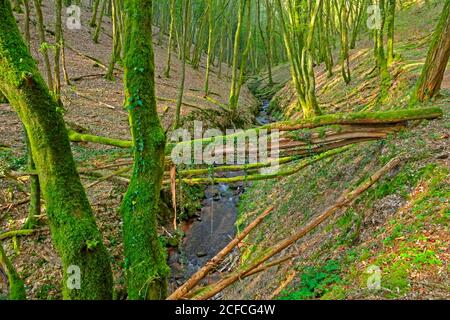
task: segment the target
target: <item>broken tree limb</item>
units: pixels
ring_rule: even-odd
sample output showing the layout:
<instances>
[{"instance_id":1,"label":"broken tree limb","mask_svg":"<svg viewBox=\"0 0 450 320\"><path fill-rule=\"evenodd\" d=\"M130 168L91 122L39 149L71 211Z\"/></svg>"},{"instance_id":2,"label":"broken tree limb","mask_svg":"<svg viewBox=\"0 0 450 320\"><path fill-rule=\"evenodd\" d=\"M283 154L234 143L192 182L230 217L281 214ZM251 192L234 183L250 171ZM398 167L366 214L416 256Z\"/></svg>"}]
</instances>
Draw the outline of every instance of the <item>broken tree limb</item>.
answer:
<instances>
[{"instance_id":1,"label":"broken tree limb","mask_svg":"<svg viewBox=\"0 0 450 320\"><path fill-rule=\"evenodd\" d=\"M324 211L318 216L311 221L304 227L290 237L278 243L274 246L268 249L264 255L249 266L243 270L234 272L229 276L218 282L210 289L193 299L205 300L214 296L218 293L258 267L280 252L287 248L313 230L336 212L349 204L386 174L399 165L401 161L401 157L396 157L389 162L370 177L364 182L352 191L344 192L335 204Z\"/></svg>"},{"instance_id":2,"label":"broken tree limb","mask_svg":"<svg viewBox=\"0 0 450 320\"><path fill-rule=\"evenodd\" d=\"M252 222L238 235L224 248L215 256L210 260L198 271L188 280L167 298L167 300L177 300L181 298L186 294L193 288L212 270L217 267L224 258L258 225L273 211L274 207L272 206L267 209Z\"/></svg>"},{"instance_id":3,"label":"broken tree limb","mask_svg":"<svg viewBox=\"0 0 450 320\"><path fill-rule=\"evenodd\" d=\"M75 142L88 142L101 144L113 146L121 148L131 148L132 146L132 141L109 138L95 135L78 133L79 132L73 131L75 130L68 129L68 133L70 141Z\"/></svg>"},{"instance_id":4,"label":"broken tree limb","mask_svg":"<svg viewBox=\"0 0 450 320\"><path fill-rule=\"evenodd\" d=\"M1 234L0 235L0 241L4 240L11 237L21 236L25 236L30 235L36 231L37 230L31 229L21 229L17 230L14 230L5 232Z\"/></svg>"}]
</instances>

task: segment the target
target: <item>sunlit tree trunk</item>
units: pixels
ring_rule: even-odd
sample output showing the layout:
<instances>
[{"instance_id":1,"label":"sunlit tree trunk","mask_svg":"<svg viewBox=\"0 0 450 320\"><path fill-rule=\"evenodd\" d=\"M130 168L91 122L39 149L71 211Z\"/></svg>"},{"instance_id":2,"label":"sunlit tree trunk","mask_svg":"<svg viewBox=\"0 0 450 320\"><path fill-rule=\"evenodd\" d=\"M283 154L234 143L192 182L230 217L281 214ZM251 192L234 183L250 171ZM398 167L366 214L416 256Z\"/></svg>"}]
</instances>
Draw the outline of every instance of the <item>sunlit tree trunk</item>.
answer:
<instances>
[{"instance_id":1,"label":"sunlit tree trunk","mask_svg":"<svg viewBox=\"0 0 450 320\"><path fill-rule=\"evenodd\" d=\"M442 14L435 30L425 64L421 75L418 82L414 97L417 100L422 101L433 98L440 90L445 71L450 57L450 0L446 0Z\"/></svg>"}]
</instances>

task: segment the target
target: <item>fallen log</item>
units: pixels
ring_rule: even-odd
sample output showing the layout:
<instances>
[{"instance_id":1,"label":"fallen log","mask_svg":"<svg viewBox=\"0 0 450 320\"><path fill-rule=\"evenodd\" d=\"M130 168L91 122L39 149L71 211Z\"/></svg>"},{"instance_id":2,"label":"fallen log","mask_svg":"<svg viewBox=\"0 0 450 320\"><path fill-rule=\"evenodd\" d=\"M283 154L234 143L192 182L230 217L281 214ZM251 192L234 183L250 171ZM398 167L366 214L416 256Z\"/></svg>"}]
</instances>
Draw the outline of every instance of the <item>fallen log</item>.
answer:
<instances>
[{"instance_id":1,"label":"fallen log","mask_svg":"<svg viewBox=\"0 0 450 320\"><path fill-rule=\"evenodd\" d=\"M397 124L402 124L408 121L426 119L434 119L442 117L443 113L441 108L434 107L428 108L397 110L374 113L372 112L347 113L333 114L320 116L306 120L281 122L275 123L233 134L202 139L197 139L175 143L168 143L166 149L166 154L170 154L174 147L178 147L182 148L182 145L199 143L203 145L223 139L224 143L228 140L248 136L250 131L252 132L262 130L271 130L276 129L282 131L292 131L304 129L311 129L334 125L358 125L363 127L364 125ZM132 147L132 142L128 140L115 139L87 134L81 134L69 129L69 137L72 142L88 142L109 145L124 148L128 148Z\"/></svg>"},{"instance_id":2,"label":"fallen log","mask_svg":"<svg viewBox=\"0 0 450 320\"><path fill-rule=\"evenodd\" d=\"M371 124L389 124L400 123L408 121L439 118L443 116L443 112L441 108L435 107L429 108L407 109L385 111L383 112L367 112L345 113L328 114L304 120L279 122L263 126L263 128L270 129L277 129L281 131L287 131L303 129L309 129L331 125L351 125L356 124L360 125Z\"/></svg>"}]
</instances>

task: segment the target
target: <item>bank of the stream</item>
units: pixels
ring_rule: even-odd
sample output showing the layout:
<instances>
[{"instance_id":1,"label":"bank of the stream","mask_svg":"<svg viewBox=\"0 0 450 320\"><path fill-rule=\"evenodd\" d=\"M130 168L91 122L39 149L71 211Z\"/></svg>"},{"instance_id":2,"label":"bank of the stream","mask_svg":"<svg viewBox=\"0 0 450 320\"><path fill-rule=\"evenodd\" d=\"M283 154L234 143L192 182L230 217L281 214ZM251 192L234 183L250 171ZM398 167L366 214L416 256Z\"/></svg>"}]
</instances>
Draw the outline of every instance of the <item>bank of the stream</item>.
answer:
<instances>
[{"instance_id":1,"label":"bank of the stream","mask_svg":"<svg viewBox=\"0 0 450 320\"><path fill-rule=\"evenodd\" d=\"M193 217L181 223L181 229L184 236L182 241L177 248L173 248L169 249L169 264L172 270L171 282L175 285L179 285L204 265L232 240L236 234L236 222L238 215L238 209L240 197L251 184L250 181L230 184L214 184L205 188L204 194L204 198L201 202L201 208ZM218 268L217 272L209 275L203 282L208 283L218 280L220 272L228 271L235 266L239 259L239 255L236 249L232 255ZM269 100L263 99L260 104L260 108L258 113L255 117L256 121L255 125L263 125L274 121L269 112ZM223 177L230 177L246 174L242 172L235 172L231 173L225 173Z\"/></svg>"}]
</instances>

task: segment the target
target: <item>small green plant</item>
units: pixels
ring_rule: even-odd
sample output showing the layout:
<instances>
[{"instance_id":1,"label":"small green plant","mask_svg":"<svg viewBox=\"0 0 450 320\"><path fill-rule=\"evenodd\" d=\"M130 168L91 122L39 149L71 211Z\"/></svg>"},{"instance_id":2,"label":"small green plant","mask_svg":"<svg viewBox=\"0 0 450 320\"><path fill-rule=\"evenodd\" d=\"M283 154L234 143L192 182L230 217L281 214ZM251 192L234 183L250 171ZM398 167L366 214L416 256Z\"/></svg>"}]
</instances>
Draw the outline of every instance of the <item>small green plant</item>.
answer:
<instances>
[{"instance_id":1,"label":"small green plant","mask_svg":"<svg viewBox=\"0 0 450 320\"><path fill-rule=\"evenodd\" d=\"M340 270L340 264L334 260L330 260L320 267L313 266L305 268L301 276L300 289L290 293L284 292L280 298L283 300L301 300L319 298L323 296L331 290L333 286L342 282L342 280L339 274Z\"/></svg>"}]
</instances>

